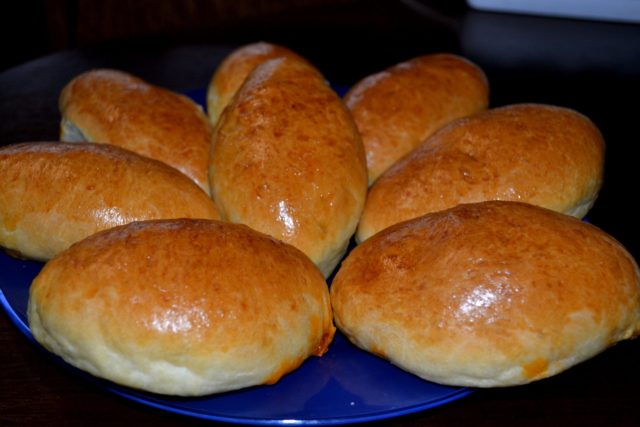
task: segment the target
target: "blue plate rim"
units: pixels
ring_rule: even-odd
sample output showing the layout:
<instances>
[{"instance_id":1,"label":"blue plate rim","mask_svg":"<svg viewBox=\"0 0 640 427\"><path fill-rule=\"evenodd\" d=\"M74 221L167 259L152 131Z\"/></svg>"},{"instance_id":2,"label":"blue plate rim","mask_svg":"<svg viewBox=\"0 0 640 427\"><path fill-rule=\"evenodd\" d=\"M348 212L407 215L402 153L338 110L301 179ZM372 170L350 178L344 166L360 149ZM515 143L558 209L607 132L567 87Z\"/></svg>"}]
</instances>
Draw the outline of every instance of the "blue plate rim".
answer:
<instances>
[{"instance_id":1,"label":"blue plate rim","mask_svg":"<svg viewBox=\"0 0 640 427\"><path fill-rule=\"evenodd\" d=\"M61 365L96 386L127 400L153 408L184 416L206 420L247 425L266 426L300 425L305 426L332 426L385 420L424 411L447 404L465 397L474 392L471 388L463 387L451 390L449 394L443 396L434 401L430 401L423 404L412 405L391 410L387 409L360 415L319 418L263 418L221 415L207 412L193 408L187 410L168 402L162 402L160 397L155 397L140 391L115 384L103 379L96 378L73 367L60 359ZM46 351L34 338L28 326L21 318L11 304L0 286L0 303L10 320L29 341L48 356L52 358L58 358Z\"/></svg>"}]
</instances>

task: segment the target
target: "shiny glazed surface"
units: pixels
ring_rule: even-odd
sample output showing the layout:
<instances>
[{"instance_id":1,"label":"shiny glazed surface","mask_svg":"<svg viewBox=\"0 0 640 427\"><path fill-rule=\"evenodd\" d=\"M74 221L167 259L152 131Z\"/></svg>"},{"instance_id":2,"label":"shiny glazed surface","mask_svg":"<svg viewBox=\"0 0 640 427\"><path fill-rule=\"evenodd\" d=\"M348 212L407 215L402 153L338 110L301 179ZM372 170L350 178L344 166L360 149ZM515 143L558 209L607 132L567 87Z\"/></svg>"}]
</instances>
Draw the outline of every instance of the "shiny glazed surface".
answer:
<instances>
[{"instance_id":1,"label":"shiny glazed surface","mask_svg":"<svg viewBox=\"0 0 640 427\"><path fill-rule=\"evenodd\" d=\"M603 180L605 143L599 129L588 118L577 112L566 108L537 104L515 104L490 110L467 118L460 119L443 128L390 168L370 189L357 235L359 242L393 224L429 213L453 207L461 203L471 203L489 200L504 200L530 203L582 218L595 202Z\"/></svg>"},{"instance_id":2,"label":"shiny glazed surface","mask_svg":"<svg viewBox=\"0 0 640 427\"><path fill-rule=\"evenodd\" d=\"M356 83L345 96L345 102L352 113L362 137L366 153L369 181L371 184L392 165L441 127L458 118L474 114L486 109L489 102L489 85L483 71L476 65L464 58L453 54L432 54L418 57L398 64L378 73L373 74Z\"/></svg>"},{"instance_id":3,"label":"shiny glazed surface","mask_svg":"<svg viewBox=\"0 0 640 427\"><path fill-rule=\"evenodd\" d=\"M255 69L221 117L215 131L211 156L210 175L213 197L225 220L242 223L291 244L304 252L318 265L327 277L344 253L358 222L367 190L366 169L362 143L349 113L336 94L327 84L319 72L307 64L288 58L278 58L266 62Z\"/></svg>"},{"instance_id":4,"label":"shiny glazed surface","mask_svg":"<svg viewBox=\"0 0 640 427\"><path fill-rule=\"evenodd\" d=\"M334 332L327 287L320 272L301 252L290 246L241 225L196 219L178 219L139 222L106 230L81 241L46 264L31 286L28 311L30 328L36 340L74 366L117 383L152 392L175 395L203 395L278 381L282 375L298 367L308 356L325 354Z\"/></svg>"},{"instance_id":5,"label":"shiny glazed surface","mask_svg":"<svg viewBox=\"0 0 640 427\"><path fill-rule=\"evenodd\" d=\"M313 2L295 2L294 12L280 9L282 2L267 3L282 13L273 15L249 2L223 2L228 14L239 7L250 17L240 25L225 25L210 37L167 43L167 39L121 40L105 48L65 51L26 63L0 74L1 140L5 143L27 140L55 140L60 117L54 102L59 90L71 77L91 67L116 66L161 85L180 91L206 87L216 63L228 52L229 34L247 39L249 33L295 47L315 60L332 82L349 86L362 76L409 56L448 50L470 57L484 68L492 83L492 100L498 105L527 101L552 102L573 107L588 114L601 129L607 141L607 177L601 194L588 219L625 243L637 259L639 254L637 211L633 207L637 159L633 152L637 110L625 107L624 99L638 99L640 26L466 11L464 19L456 20L455 32L408 7L419 2ZM415 404L408 392L421 381L400 383L401 372L387 363L371 365L377 358L350 360L348 354L329 352L324 358L314 358L276 385L222 395L214 399L163 399L150 395L138 395L143 405L123 399L63 368L44 355L12 324L10 316L0 312L0 346L11 351L0 351L0 365L4 367L0 388L1 419L9 425L29 423L51 427L132 425L173 427L202 426L204 421L190 417L207 417L212 413L250 424L315 419L318 425L332 422L325 417L367 413L374 416ZM615 346L592 360L553 378L523 387L484 390L446 406L376 423L391 427L458 426L472 424L483 427L514 426L514 419L522 427L565 425L601 427L638 425L640 370L634 368L640 358L640 340L636 339ZM316 378L315 363L322 361L324 367L338 371L338 361L348 363L343 375L361 373L354 382L361 384L368 395L355 395L340 386L343 378L327 382L325 398L306 394L314 387L307 378ZM29 271L24 262L18 262L15 271L2 262L0 280L5 297L12 291L3 286L9 278ZM24 30L38 26L33 3L27 8ZM13 51L36 54L22 42L13 44ZM121 22L119 14L102 20L102 29L112 21ZM13 288L16 292L29 286L27 277ZM223 422L207 421L208 426L229 426ZM145 401L155 402L162 410L151 409ZM379 398L387 397L389 406L384 408ZM190 416L175 415L167 406ZM135 24L136 15L127 18ZM208 2L199 2L211 10Z\"/></svg>"},{"instance_id":6,"label":"shiny glazed surface","mask_svg":"<svg viewBox=\"0 0 640 427\"><path fill-rule=\"evenodd\" d=\"M617 241L595 227L568 216L523 203L496 201L462 205L394 225L373 236L350 253L334 279L331 292L336 324L354 343L426 379L444 384L487 387L521 384L556 374L602 351L618 341L640 334L640 274L633 258Z\"/></svg>"},{"instance_id":7,"label":"shiny glazed surface","mask_svg":"<svg viewBox=\"0 0 640 427\"><path fill-rule=\"evenodd\" d=\"M0 245L29 257L41 260L49 259L75 242L100 230L140 220L180 217L218 219L219 215L215 204L202 190L183 174L161 162L146 158L121 148L104 144L49 142L34 142L1 147L0 153Z\"/></svg>"},{"instance_id":8,"label":"shiny glazed surface","mask_svg":"<svg viewBox=\"0 0 640 427\"><path fill-rule=\"evenodd\" d=\"M283 46L265 42L259 42L242 46L229 54L216 69L211 79L207 92L207 112L212 124L216 124L223 110L229 103L244 81L254 68L265 61L279 57L287 57L302 61L306 61L294 52Z\"/></svg>"},{"instance_id":9,"label":"shiny glazed surface","mask_svg":"<svg viewBox=\"0 0 640 427\"><path fill-rule=\"evenodd\" d=\"M299 425L337 425L391 418L432 408L467 396L472 390L443 386L425 381L401 370L382 359L358 349L337 333L327 353L321 357L310 357L297 369L281 378L276 384L256 387L195 398L180 398L143 392L89 376L54 357L44 357L47 368L57 364L67 369L54 369L61 377L84 384L89 383L97 387L83 387L84 393L97 389L107 402L117 402L128 408L129 400L142 404L145 411L150 406L159 409L158 414L165 421L175 418L176 423L189 423L189 417L174 417L171 412L209 420L254 425L290 425L293 419ZM13 321L12 330L16 327L25 335L19 335L28 349L33 347L24 337L33 340L27 321L27 304L29 284L41 269L42 263L18 260L0 252L0 303ZM110 393L115 393L125 399L109 399ZM105 399L104 390L110 391ZM133 408L141 408L134 404Z\"/></svg>"},{"instance_id":10,"label":"shiny glazed surface","mask_svg":"<svg viewBox=\"0 0 640 427\"><path fill-rule=\"evenodd\" d=\"M81 74L68 83L60 95L59 106L62 115L61 140L74 141L78 139L77 131L69 134L65 130L75 128L80 134L80 140L116 145L165 163L179 170L190 178L208 194L210 190L207 175L207 163L212 129L201 107L185 96L150 84L135 76L122 71L106 69L96 69Z\"/></svg>"}]
</instances>

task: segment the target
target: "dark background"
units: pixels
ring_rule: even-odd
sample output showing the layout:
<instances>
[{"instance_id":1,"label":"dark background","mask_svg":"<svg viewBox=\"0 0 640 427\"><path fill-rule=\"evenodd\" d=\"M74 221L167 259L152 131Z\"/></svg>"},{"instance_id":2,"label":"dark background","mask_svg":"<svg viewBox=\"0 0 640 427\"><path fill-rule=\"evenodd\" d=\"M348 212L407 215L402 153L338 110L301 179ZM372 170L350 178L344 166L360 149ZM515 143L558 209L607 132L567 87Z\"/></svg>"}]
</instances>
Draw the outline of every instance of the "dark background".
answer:
<instances>
[{"instance_id":1,"label":"dark background","mask_svg":"<svg viewBox=\"0 0 640 427\"><path fill-rule=\"evenodd\" d=\"M449 34L446 41L442 38L441 28L432 29L433 21L426 26L423 17L413 11L412 6L426 10L444 25L449 25L466 10L465 1L455 0L426 1L372 0L132 0L29 0L3 3L2 24L7 46L1 60L1 70L36 57L67 49L91 47L114 41L146 38L176 43L199 42L241 44L267 38L273 42L282 43L308 54L312 59L319 57L326 60L327 55L339 61L348 61L351 57L350 52L362 50L378 53L367 60L375 64L381 49L391 48L398 59L405 57L418 37L423 42L429 41L425 34L439 34L428 45L449 49L455 49L455 35Z\"/></svg>"},{"instance_id":2,"label":"dark background","mask_svg":"<svg viewBox=\"0 0 640 427\"><path fill-rule=\"evenodd\" d=\"M98 66L109 66L131 72L153 83L181 92L205 88L224 52L242 44L262 40L286 45L311 60L333 84L348 86L372 73L415 56L444 51L465 55L484 69L491 85L491 105L495 106L524 102L548 103L573 108L590 117L601 130L607 145L604 187L588 219L621 241L636 258L640 259L636 206L639 190L637 151L640 89L640 25L479 12L468 9L463 1L375 0L102 0L4 1L0 17L3 45L0 66L0 145L19 142L57 139L58 127L57 97L64 84L79 72ZM525 425L640 426L639 368L640 344L637 340L617 345L601 355L558 376L528 386L479 392L454 404L377 425L413 426L422 425ZM116 424L161 425L205 424L121 400L66 373L30 345L2 313L0 321L0 425L111 425Z\"/></svg>"}]
</instances>

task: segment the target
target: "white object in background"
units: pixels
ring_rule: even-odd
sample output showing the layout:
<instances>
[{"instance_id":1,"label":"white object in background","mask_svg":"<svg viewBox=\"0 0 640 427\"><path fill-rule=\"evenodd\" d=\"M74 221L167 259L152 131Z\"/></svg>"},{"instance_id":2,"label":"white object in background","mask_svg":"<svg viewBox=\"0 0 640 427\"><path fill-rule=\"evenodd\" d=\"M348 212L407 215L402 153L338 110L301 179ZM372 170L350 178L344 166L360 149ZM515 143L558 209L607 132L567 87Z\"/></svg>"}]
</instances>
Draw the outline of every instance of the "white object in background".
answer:
<instances>
[{"instance_id":1,"label":"white object in background","mask_svg":"<svg viewBox=\"0 0 640 427\"><path fill-rule=\"evenodd\" d=\"M541 15L575 18L629 22L636 23L640 22L640 0L466 0L470 7L481 10L492 11Z\"/></svg>"}]
</instances>

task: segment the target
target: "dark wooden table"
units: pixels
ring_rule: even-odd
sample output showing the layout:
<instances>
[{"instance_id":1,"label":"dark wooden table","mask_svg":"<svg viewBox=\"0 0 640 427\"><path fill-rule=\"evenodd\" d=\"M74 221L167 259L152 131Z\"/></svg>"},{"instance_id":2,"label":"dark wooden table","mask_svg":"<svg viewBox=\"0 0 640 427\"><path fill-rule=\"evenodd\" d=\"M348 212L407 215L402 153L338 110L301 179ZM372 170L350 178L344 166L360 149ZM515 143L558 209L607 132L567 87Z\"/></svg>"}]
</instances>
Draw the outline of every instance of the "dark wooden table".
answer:
<instances>
[{"instance_id":1,"label":"dark wooden table","mask_svg":"<svg viewBox=\"0 0 640 427\"><path fill-rule=\"evenodd\" d=\"M334 84L349 85L370 73L410 57L433 52L448 51L465 55L485 69L491 84L493 106L519 102L550 103L574 108L592 118L602 131L607 142L606 182L598 200L588 219L617 238L640 260L638 224L634 209L639 194L636 153L640 89L640 26L475 13L454 16L434 16L422 10L394 4L387 14L379 5L375 17L371 13L352 23L337 17L334 30L322 32L327 23L319 19L291 27L262 27L263 33L250 32L251 37L287 44L312 60ZM560 375L530 385L505 389L482 390L446 406L378 423L395 426L452 425L505 426L521 425L640 426L640 340L619 344L600 355ZM63 52L31 61L0 73L0 144L57 139L59 119L57 97L64 84L81 71L97 67L109 67L127 70L151 82L180 92L204 88L216 66L231 47L222 40L176 40L165 37L123 41L88 49ZM141 426L213 424L208 422L159 411L110 394L60 368L29 342L13 325L5 313L0 313L0 425L70 426L129 424Z\"/></svg>"}]
</instances>

